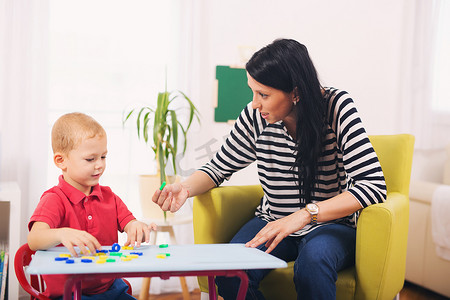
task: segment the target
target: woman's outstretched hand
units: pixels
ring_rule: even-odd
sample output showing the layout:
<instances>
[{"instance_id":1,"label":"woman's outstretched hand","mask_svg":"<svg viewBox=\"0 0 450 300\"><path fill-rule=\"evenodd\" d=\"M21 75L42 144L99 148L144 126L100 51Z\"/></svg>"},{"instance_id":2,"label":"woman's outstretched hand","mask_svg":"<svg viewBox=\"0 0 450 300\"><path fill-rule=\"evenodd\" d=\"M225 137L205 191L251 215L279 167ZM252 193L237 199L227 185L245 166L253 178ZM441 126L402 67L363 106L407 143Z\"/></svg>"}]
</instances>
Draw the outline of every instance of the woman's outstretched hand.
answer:
<instances>
[{"instance_id":1,"label":"woman's outstretched hand","mask_svg":"<svg viewBox=\"0 0 450 300\"><path fill-rule=\"evenodd\" d=\"M152 198L152 201L160 206L162 210L167 211L174 212L178 211L181 207L186 201L189 196L188 190L179 183L175 183L173 184L169 184L164 187L162 191L158 189L154 194Z\"/></svg>"},{"instance_id":2,"label":"woman's outstretched hand","mask_svg":"<svg viewBox=\"0 0 450 300\"><path fill-rule=\"evenodd\" d=\"M310 217L308 212L302 210L291 214L278 220L267 223L265 227L258 232L253 239L246 243L246 247L250 247L254 248L264 243L266 248L267 248L266 253L270 253L283 239L292 233L296 232L302 228L307 224Z\"/></svg>"}]
</instances>

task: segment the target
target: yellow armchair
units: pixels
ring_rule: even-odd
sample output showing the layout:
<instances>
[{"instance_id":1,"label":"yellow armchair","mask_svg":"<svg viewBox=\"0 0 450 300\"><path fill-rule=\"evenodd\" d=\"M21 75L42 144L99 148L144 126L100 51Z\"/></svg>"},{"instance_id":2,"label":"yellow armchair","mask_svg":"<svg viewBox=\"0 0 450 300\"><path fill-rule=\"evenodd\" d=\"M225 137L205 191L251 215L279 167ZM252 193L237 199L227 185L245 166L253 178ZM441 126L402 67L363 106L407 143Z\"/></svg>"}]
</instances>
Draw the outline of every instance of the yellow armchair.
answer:
<instances>
[{"instance_id":1,"label":"yellow armchair","mask_svg":"<svg viewBox=\"0 0 450 300\"><path fill-rule=\"evenodd\" d=\"M414 136L406 134L399 135L382 135L369 137L378 156L386 180L387 190L387 199L385 203L376 204L363 209L358 220L357 227L355 266L339 272L336 284L337 288L337 299L387 299L392 300L402 288L404 282L409 213L409 187L414 141ZM261 186L234 186L218 187L194 198L193 216L194 224L194 239L196 244L228 243L241 227L254 216L255 209L258 205L263 194ZM266 299L296 299L296 293L293 281L293 262L289 262L287 268L272 270L261 283L260 288ZM199 284L202 292L208 292L207 278L199 277Z\"/></svg>"}]
</instances>

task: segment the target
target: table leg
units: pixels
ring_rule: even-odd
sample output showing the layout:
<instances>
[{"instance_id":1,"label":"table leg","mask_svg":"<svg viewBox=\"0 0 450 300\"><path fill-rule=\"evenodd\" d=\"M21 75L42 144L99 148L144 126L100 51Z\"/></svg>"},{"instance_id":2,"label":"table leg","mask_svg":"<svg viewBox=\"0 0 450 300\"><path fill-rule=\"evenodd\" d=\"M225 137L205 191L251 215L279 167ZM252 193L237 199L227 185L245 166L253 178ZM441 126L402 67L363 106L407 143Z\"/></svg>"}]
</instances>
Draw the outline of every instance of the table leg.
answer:
<instances>
[{"instance_id":1,"label":"table leg","mask_svg":"<svg viewBox=\"0 0 450 300\"><path fill-rule=\"evenodd\" d=\"M74 293L73 300L81 300L82 293L81 288L81 280L78 280L75 284L75 288Z\"/></svg>"},{"instance_id":2,"label":"table leg","mask_svg":"<svg viewBox=\"0 0 450 300\"><path fill-rule=\"evenodd\" d=\"M248 277L245 271L240 270L238 271L229 271L229 272L225 274L225 276L230 277L234 277L236 276L240 278L240 283L238 292L237 297L236 299L245 300L246 294L247 294L248 286L249 282ZM216 292L216 288L214 278L216 277L209 275L208 277L208 281L209 299L212 300L217 300Z\"/></svg>"},{"instance_id":3,"label":"table leg","mask_svg":"<svg viewBox=\"0 0 450 300\"><path fill-rule=\"evenodd\" d=\"M248 284L249 282L247 274L243 271L239 271L238 273L237 271L237 275L241 280L240 285L237 297L237 299L245 299L248 288Z\"/></svg>"},{"instance_id":4,"label":"table leg","mask_svg":"<svg viewBox=\"0 0 450 300\"><path fill-rule=\"evenodd\" d=\"M63 298L65 300L72 300L72 291L73 293L73 300L81 300L81 296L82 292L81 291L81 278L73 277L72 277L68 279L67 280L65 284Z\"/></svg>"},{"instance_id":5,"label":"table leg","mask_svg":"<svg viewBox=\"0 0 450 300\"><path fill-rule=\"evenodd\" d=\"M208 276L208 284L209 296L209 300L217 300L216 291L215 281L214 278L216 277L212 276Z\"/></svg>"}]
</instances>

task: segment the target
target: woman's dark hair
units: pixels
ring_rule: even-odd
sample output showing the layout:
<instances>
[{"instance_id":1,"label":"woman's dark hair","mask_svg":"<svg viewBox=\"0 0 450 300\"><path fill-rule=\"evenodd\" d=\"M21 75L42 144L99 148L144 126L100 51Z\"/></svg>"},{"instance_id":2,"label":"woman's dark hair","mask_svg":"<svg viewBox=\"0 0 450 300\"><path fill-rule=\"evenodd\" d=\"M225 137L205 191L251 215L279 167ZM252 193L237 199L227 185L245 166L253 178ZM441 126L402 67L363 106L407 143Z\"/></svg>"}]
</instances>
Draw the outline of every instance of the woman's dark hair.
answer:
<instances>
[{"instance_id":1,"label":"woman's dark hair","mask_svg":"<svg viewBox=\"0 0 450 300\"><path fill-rule=\"evenodd\" d=\"M318 166L318 160L322 152L322 144L325 132L325 125L326 107L321 90L322 90L315 68L310 58L306 47L297 41L289 39L279 39L256 52L246 64L246 69L250 76L261 84L290 93L294 91L299 100L294 108L297 112L296 135L297 150L294 168L298 168L299 180L303 180L304 191L300 190L300 198L305 199L307 203L311 202L311 198Z\"/></svg>"}]
</instances>

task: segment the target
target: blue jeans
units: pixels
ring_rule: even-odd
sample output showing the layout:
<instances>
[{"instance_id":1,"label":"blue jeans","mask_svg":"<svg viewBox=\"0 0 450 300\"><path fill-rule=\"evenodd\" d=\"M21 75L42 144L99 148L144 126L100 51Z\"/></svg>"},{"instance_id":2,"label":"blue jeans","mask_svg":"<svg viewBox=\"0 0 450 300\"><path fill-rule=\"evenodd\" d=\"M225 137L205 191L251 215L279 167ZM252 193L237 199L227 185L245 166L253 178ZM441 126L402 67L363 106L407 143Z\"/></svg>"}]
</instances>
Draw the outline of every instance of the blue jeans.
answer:
<instances>
[{"instance_id":1,"label":"blue jeans","mask_svg":"<svg viewBox=\"0 0 450 300\"><path fill-rule=\"evenodd\" d=\"M135 298L127 294L128 286L123 280L118 278L113 283L110 287L106 292L100 294L90 295L82 295L81 299L84 300L136 300ZM57 300L62 300L63 298L62 296L58 298L54 298ZM72 298L73 300L73 295Z\"/></svg>"},{"instance_id":2,"label":"blue jeans","mask_svg":"<svg viewBox=\"0 0 450 300\"><path fill-rule=\"evenodd\" d=\"M294 282L297 293L297 299L336 299L336 281L338 272L354 264L355 255L356 229L340 224L329 224L316 229L305 236L299 237L287 237L277 245L271 254L287 262L294 261ZM256 217L242 227L230 243L245 243L251 240L268 222ZM236 299L240 281L238 277L217 277L216 282L219 293L225 300ZM246 299L264 299L263 294L258 290L260 281L272 270L264 269L262 270L247 270L249 285ZM263 243L257 248L265 252L266 248Z\"/></svg>"}]
</instances>

